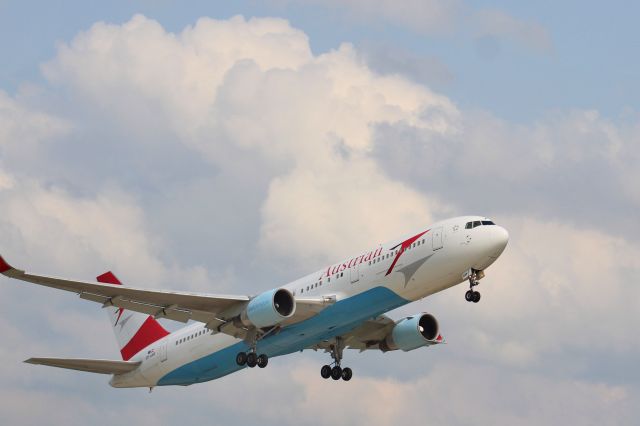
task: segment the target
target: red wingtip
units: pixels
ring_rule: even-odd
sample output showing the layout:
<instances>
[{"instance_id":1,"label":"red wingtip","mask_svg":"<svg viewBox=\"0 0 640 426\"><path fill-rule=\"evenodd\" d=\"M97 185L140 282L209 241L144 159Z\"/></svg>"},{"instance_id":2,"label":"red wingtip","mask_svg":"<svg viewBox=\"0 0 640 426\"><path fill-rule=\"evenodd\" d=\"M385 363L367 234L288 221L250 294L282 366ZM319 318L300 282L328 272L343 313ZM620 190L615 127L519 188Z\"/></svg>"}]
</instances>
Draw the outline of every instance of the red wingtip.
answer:
<instances>
[{"instance_id":1,"label":"red wingtip","mask_svg":"<svg viewBox=\"0 0 640 426\"><path fill-rule=\"evenodd\" d=\"M0 273L4 273L9 270L13 268L4 260L2 256L0 256Z\"/></svg>"},{"instance_id":2,"label":"red wingtip","mask_svg":"<svg viewBox=\"0 0 640 426\"><path fill-rule=\"evenodd\" d=\"M110 271L109 271L97 277L97 281L103 283L105 283L117 285L122 285L122 284L114 274Z\"/></svg>"},{"instance_id":3,"label":"red wingtip","mask_svg":"<svg viewBox=\"0 0 640 426\"><path fill-rule=\"evenodd\" d=\"M437 341L441 342L443 339L442 335L439 334L436 339Z\"/></svg>"}]
</instances>

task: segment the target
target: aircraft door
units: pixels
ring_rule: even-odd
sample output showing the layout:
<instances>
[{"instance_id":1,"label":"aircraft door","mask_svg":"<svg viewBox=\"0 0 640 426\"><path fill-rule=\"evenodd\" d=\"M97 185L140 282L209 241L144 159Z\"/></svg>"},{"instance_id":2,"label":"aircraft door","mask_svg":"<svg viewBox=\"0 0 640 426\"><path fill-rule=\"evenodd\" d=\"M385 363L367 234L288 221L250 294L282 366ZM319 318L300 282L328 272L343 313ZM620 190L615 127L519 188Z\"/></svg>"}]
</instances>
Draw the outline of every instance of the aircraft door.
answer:
<instances>
[{"instance_id":1,"label":"aircraft door","mask_svg":"<svg viewBox=\"0 0 640 426\"><path fill-rule=\"evenodd\" d=\"M350 279L352 284L353 284L359 281L359 270L360 264L356 264L350 268Z\"/></svg>"},{"instance_id":2,"label":"aircraft door","mask_svg":"<svg viewBox=\"0 0 640 426\"><path fill-rule=\"evenodd\" d=\"M161 344L159 349L160 361L160 362L164 362L166 361L168 357L167 350L167 343L166 341L162 343Z\"/></svg>"},{"instance_id":3,"label":"aircraft door","mask_svg":"<svg viewBox=\"0 0 640 426\"><path fill-rule=\"evenodd\" d=\"M443 246L443 227L439 227L432 230L432 247L434 251L442 248Z\"/></svg>"}]
</instances>

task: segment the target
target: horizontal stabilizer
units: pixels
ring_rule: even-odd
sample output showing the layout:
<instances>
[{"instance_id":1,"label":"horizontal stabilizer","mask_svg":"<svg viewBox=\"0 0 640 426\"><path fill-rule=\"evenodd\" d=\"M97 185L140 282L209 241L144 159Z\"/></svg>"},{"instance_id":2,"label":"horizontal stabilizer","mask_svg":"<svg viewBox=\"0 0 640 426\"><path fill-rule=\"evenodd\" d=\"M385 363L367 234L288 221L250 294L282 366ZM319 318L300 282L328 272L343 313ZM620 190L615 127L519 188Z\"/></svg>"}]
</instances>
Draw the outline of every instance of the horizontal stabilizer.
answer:
<instances>
[{"instance_id":1,"label":"horizontal stabilizer","mask_svg":"<svg viewBox=\"0 0 640 426\"><path fill-rule=\"evenodd\" d=\"M136 369L142 362L135 362L93 359L78 359L56 358L31 358L24 361L25 363L55 367L95 373L104 374L122 374L130 372Z\"/></svg>"}]
</instances>

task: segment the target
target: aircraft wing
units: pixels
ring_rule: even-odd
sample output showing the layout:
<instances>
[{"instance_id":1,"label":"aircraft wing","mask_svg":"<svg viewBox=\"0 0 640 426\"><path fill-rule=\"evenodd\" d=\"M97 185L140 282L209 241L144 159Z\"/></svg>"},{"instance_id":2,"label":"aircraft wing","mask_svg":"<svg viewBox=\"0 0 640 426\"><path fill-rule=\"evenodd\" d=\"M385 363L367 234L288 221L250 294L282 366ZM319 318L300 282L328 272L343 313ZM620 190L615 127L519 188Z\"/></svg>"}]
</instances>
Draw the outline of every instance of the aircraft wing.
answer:
<instances>
[{"instance_id":1,"label":"aircraft wing","mask_svg":"<svg viewBox=\"0 0 640 426\"><path fill-rule=\"evenodd\" d=\"M0 255L0 273L12 278L79 294L80 298L100 303L104 306L113 306L154 316L156 318L165 318L185 323L190 320L206 323L209 328L238 337L245 338L248 328L236 326L230 319L241 312L250 300L248 295L215 295L199 293L153 290L132 287L66 279L33 274L11 267ZM316 299L296 299L296 314L287 320L287 323L298 322L308 318L336 300L325 297Z\"/></svg>"},{"instance_id":2,"label":"aircraft wing","mask_svg":"<svg viewBox=\"0 0 640 426\"><path fill-rule=\"evenodd\" d=\"M392 330L396 322L392 319L385 315L381 315L373 319L365 321L351 331L340 336L343 340L345 348L361 350L360 352L370 349L380 349L379 345ZM323 341L311 346L309 349L330 351L332 342ZM444 341L440 335L434 342L426 344L426 346L443 343Z\"/></svg>"},{"instance_id":3,"label":"aircraft wing","mask_svg":"<svg viewBox=\"0 0 640 426\"><path fill-rule=\"evenodd\" d=\"M96 359L79 359L57 358L30 358L24 361L25 363L55 367L102 374L122 374L130 372L138 368L141 362L120 361Z\"/></svg>"}]
</instances>

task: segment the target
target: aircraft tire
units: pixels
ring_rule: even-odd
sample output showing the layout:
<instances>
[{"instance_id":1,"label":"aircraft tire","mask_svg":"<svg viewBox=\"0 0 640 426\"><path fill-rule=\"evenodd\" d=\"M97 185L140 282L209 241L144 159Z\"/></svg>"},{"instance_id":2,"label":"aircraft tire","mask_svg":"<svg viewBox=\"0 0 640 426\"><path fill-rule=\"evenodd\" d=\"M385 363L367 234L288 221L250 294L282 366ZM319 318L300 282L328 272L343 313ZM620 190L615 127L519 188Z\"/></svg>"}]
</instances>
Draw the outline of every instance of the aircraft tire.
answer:
<instances>
[{"instance_id":1,"label":"aircraft tire","mask_svg":"<svg viewBox=\"0 0 640 426\"><path fill-rule=\"evenodd\" d=\"M251 353L247 354L247 358L246 363L248 367L252 368L256 366L257 364L257 355L253 352L249 352Z\"/></svg>"},{"instance_id":2,"label":"aircraft tire","mask_svg":"<svg viewBox=\"0 0 640 426\"><path fill-rule=\"evenodd\" d=\"M342 376L342 368L338 366L334 366L331 371L331 376L333 380L339 380Z\"/></svg>"},{"instance_id":3,"label":"aircraft tire","mask_svg":"<svg viewBox=\"0 0 640 426\"><path fill-rule=\"evenodd\" d=\"M264 368L267 366L268 362L268 357L266 354L262 354L257 357L257 366L260 368Z\"/></svg>"},{"instance_id":4,"label":"aircraft tire","mask_svg":"<svg viewBox=\"0 0 640 426\"><path fill-rule=\"evenodd\" d=\"M240 366L242 366L246 364L247 360L247 354L244 352L239 352L236 356L236 363Z\"/></svg>"},{"instance_id":5,"label":"aircraft tire","mask_svg":"<svg viewBox=\"0 0 640 426\"><path fill-rule=\"evenodd\" d=\"M472 302L474 298L474 291L470 290L468 290L465 294L465 300L469 302Z\"/></svg>"},{"instance_id":6,"label":"aircraft tire","mask_svg":"<svg viewBox=\"0 0 640 426\"><path fill-rule=\"evenodd\" d=\"M481 297L481 296L480 292L475 291L473 295L473 301L474 303L478 303L480 301Z\"/></svg>"},{"instance_id":7,"label":"aircraft tire","mask_svg":"<svg viewBox=\"0 0 640 426\"><path fill-rule=\"evenodd\" d=\"M323 365L321 369L321 377L325 379L328 379L330 376L331 378L332 371L331 367L328 365Z\"/></svg>"},{"instance_id":8,"label":"aircraft tire","mask_svg":"<svg viewBox=\"0 0 640 426\"><path fill-rule=\"evenodd\" d=\"M351 369L347 367L343 369L342 372L341 376L344 381L348 381L352 378L353 374Z\"/></svg>"}]
</instances>

